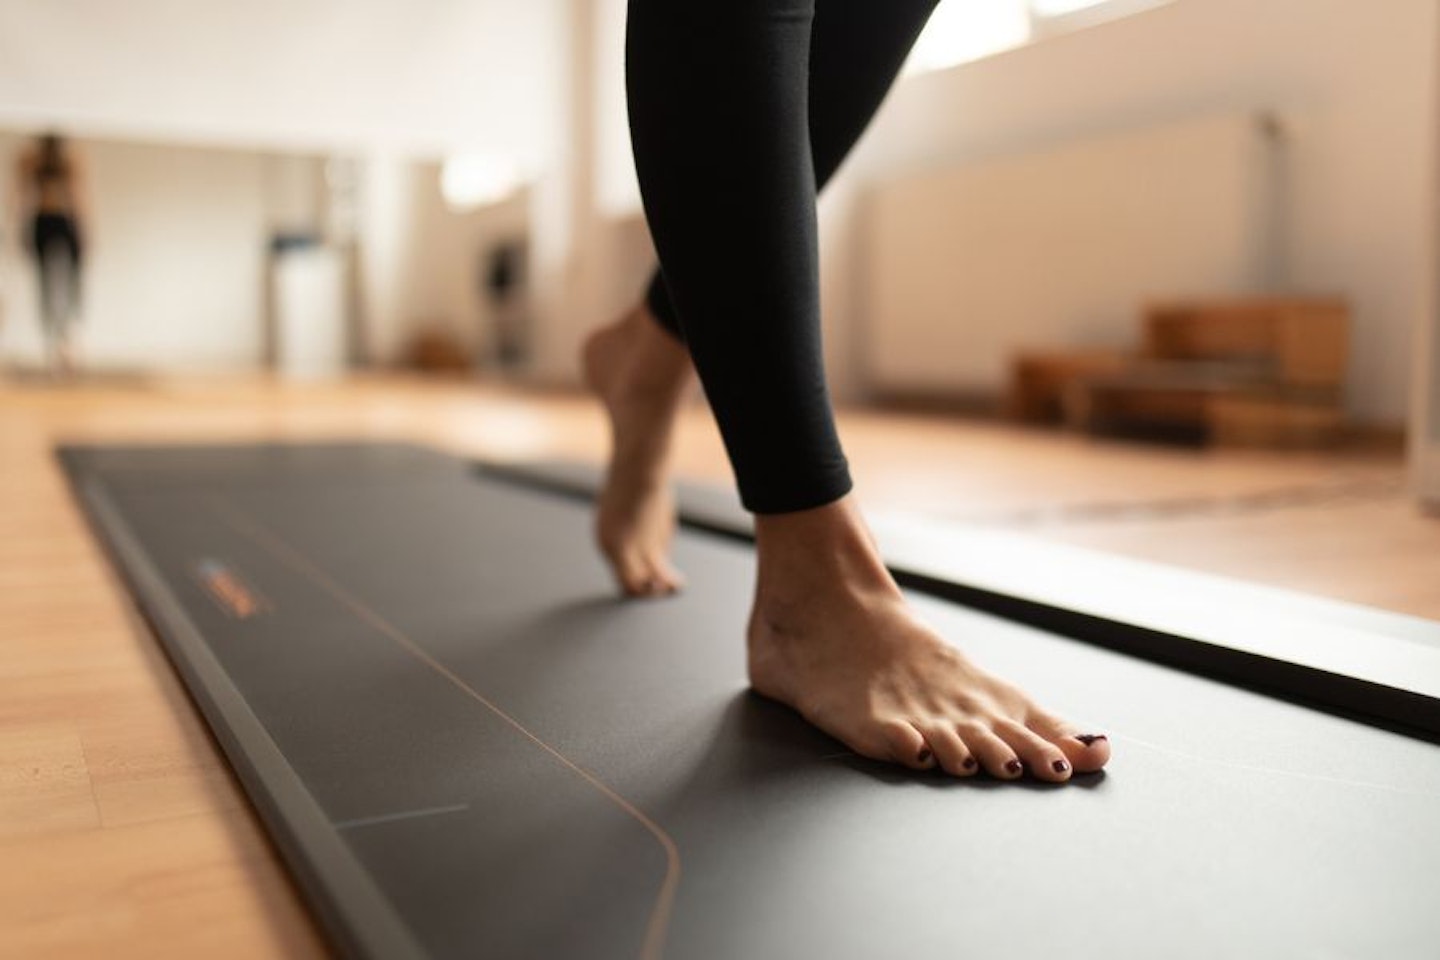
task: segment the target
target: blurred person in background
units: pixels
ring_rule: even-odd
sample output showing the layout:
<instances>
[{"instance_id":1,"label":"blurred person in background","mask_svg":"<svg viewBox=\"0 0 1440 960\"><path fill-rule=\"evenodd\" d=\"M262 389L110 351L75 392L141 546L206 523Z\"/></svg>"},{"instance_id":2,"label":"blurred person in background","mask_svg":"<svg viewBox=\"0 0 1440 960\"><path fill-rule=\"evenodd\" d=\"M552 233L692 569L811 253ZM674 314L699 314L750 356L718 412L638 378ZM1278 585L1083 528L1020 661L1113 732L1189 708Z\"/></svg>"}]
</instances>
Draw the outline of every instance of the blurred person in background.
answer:
<instances>
[{"instance_id":1,"label":"blurred person in background","mask_svg":"<svg viewBox=\"0 0 1440 960\"><path fill-rule=\"evenodd\" d=\"M73 149L57 133L42 134L19 156L15 176L15 189L22 226L19 236L27 238L37 271L41 321L48 367L57 374L71 374L75 367L74 327L79 318L82 260L85 185L83 171Z\"/></svg>"}]
</instances>

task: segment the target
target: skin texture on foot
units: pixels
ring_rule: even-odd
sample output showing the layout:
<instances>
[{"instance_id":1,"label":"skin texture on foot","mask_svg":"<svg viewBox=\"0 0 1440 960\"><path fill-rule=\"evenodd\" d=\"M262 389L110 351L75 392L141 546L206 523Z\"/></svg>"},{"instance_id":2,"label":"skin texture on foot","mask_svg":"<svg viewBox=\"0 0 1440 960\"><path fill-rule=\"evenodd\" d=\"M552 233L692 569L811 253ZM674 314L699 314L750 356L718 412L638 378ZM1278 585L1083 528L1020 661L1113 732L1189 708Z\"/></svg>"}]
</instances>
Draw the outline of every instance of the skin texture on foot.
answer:
<instances>
[{"instance_id":1,"label":"skin texture on foot","mask_svg":"<svg viewBox=\"0 0 1440 960\"><path fill-rule=\"evenodd\" d=\"M757 517L758 572L756 597L747 637L751 683L757 692L786 704L862 756L922 770L938 767L953 776L966 777L981 771L1010 781L1026 774L1046 782L1066 782L1074 772L1098 771L1110 759L1109 741L1101 734L1081 729L1045 711L1013 685L984 671L917 618L887 571L851 497L814 510Z\"/></svg>"},{"instance_id":2,"label":"skin texture on foot","mask_svg":"<svg viewBox=\"0 0 1440 960\"><path fill-rule=\"evenodd\" d=\"M641 305L619 320L591 334L584 346L582 358L586 382L605 407L611 428L611 456L596 513L595 538L623 593L631 598L669 595L683 587L683 578L668 559L676 525L676 509L668 470L676 418L695 376L687 351Z\"/></svg>"}]
</instances>

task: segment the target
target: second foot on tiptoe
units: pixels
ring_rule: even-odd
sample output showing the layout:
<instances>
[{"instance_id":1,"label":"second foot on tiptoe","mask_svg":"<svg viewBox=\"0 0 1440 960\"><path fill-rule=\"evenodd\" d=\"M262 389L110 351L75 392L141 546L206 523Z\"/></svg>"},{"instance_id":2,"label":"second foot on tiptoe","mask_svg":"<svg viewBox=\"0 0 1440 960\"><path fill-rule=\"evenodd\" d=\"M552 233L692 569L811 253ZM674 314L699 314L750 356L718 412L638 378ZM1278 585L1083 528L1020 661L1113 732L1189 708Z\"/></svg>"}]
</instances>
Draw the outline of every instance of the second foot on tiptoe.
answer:
<instances>
[{"instance_id":1,"label":"second foot on tiptoe","mask_svg":"<svg viewBox=\"0 0 1440 960\"><path fill-rule=\"evenodd\" d=\"M757 517L758 579L748 638L750 679L755 691L785 704L862 756L919 770L936 768L962 778L982 771L1011 781L1027 774L1045 782L1066 782L1074 772L1098 771L1111 757L1105 736L1073 725L1045 711L1015 686L986 672L917 618L887 571L852 500L848 497L824 507L790 514Z\"/></svg>"},{"instance_id":2,"label":"second foot on tiptoe","mask_svg":"<svg viewBox=\"0 0 1440 960\"><path fill-rule=\"evenodd\" d=\"M676 510L669 474L669 459L677 417L694 376L688 352L678 340L663 329L643 304L625 316L591 334L582 348L585 381L605 406L611 428L611 452L605 482L597 503L596 539L623 593L634 598L671 594L683 586L683 578L668 557L676 526Z\"/></svg>"}]
</instances>

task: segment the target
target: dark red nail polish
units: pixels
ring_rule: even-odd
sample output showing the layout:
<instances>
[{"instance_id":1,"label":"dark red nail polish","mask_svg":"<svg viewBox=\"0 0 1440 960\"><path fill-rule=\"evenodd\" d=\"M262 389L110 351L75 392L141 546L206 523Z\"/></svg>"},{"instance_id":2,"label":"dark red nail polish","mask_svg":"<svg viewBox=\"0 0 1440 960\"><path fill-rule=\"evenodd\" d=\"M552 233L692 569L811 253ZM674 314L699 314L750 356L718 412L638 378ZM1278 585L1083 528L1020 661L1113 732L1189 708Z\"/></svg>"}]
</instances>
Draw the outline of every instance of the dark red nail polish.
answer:
<instances>
[{"instance_id":1,"label":"dark red nail polish","mask_svg":"<svg viewBox=\"0 0 1440 960\"><path fill-rule=\"evenodd\" d=\"M919 762L923 764L928 763L932 755L932 751L928 748L924 748L919 752L918 757Z\"/></svg>"},{"instance_id":2,"label":"dark red nail polish","mask_svg":"<svg viewBox=\"0 0 1440 960\"><path fill-rule=\"evenodd\" d=\"M977 764L975 758L971 756L967 756L963 761L962 766L964 769L971 770L975 769Z\"/></svg>"},{"instance_id":3,"label":"dark red nail polish","mask_svg":"<svg viewBox=\"0 0 1440 960\"><path fill-rule=\"evenodd\" d=\"M1070 768L1068 763L1062 759L1058 759L1052 762L1052 769L1057 773L1063 774L1067 772Z\"/></svg>"},{"instance_id":4,"label":"dark red nail polish","mask_svg":"<svg viewBox=\"0 0 1440 960\"><path fill-rule=\"evenodd\" d=\"M1087 747L1100 740L1105 740L1109 739L1104 735L1086 734L1074 735L1075 739Z\"/></svg>"},{"instance_id":5,"label":"dark red nail polish","mask_svg":"<svg viewBox=\"0 0 1440 960\"><path fill-rule=\"evenodd\" d=\"M1017 775L1021 773L1023 768L1021 762L1017 759L1011 759L1004 764L1004 769L1009 773L1013 775Z\"/></svg>"}]
</instances>

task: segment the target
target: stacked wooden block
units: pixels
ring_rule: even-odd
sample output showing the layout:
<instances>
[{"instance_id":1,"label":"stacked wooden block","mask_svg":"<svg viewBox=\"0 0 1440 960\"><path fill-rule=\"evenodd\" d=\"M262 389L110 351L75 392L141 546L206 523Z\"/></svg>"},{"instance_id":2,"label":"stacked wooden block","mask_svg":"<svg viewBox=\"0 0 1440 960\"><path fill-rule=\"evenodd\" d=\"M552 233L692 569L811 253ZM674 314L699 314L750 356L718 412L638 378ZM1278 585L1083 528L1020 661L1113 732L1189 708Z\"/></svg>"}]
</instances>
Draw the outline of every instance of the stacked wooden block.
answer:
<instances>
[{"instance_id":1,"label":"stacked wooden block","mask_svg":"<svg viewBox=\"0 0 1440 960\"><path fill-rule=\"evenodd\" d=\"M1189 432L1218 443L1273 446L1314 446L1336 441L1344 427L1343 390L1348 354L1349 309L1339 298L1264 297L1151 303L1143 313L1143 344L1138 352L1061 352L1023 354L1015 361L1009 407L1015 415L1029 420L1058 416L1073 428L1091 431L1133 430Z\"/></svg>"}]
</instances>

